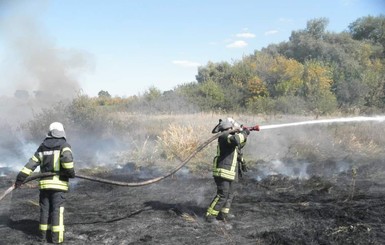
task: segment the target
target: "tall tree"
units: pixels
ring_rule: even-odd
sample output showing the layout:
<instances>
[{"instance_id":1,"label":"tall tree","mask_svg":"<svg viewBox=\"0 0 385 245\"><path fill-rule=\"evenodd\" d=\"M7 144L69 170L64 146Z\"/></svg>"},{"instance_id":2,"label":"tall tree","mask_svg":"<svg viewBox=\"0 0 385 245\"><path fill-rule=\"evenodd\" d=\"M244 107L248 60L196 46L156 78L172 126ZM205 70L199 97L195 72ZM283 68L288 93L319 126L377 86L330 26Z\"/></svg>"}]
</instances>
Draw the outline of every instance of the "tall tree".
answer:
<instances>
[{"instance_id":1,"label":"tall tree","mask_svg":"<svg viewBox=\"0 0 385 245\"><path fill-rule=\"evenodd\" d=\"M200 97L203 99L201 106L202 109L207 110L212 110L216 108L219 108L223 106L224 99L224 95L222 90L218 84L217 84L211 80L209 80L199 85L201 86L200 87L199 92Z\"/></svg>"},{"instance_id":2,"label":"tall tree","mask_svg":"<svg viewBox=\"0 0 385 245\"><path fill-rule=\"evenodd\" d=\"M349 32L355 40L370 40L376 43L378 43L385 44L385 15L379 15L378 17L368 16L360 18L355 21L348 26Z\"/></svg>"},{"instance_id":3,"label":"tall tree","mask_svg":"<svg viewBox=\"0 0 385 245\"><path fill-rule=\"evenodd\" d=\"M303 65L297 61L293 59L288 59L283 56L277 56L275 59L275 64L271 68L271 73L275 75L276 79L276 82L274 87L275 91L274 92L274 96L278 97L279 96L287 96L298 95L300 89L303 83L302 77L303 73Z\"/></svg>"},{"instance_id":4,"label":"tall tree","mask_svg":"<svg viewBox=\"0 0 385 245\"><path fill-rule=\"evenodd\" d=\"M229 75L231 70L231 66L229 63L225 62L218 63L208 62L209 63L205 66L199 67L198 70L198 74L196 75L196 79L198 83L203 83L209 80L211 80L219 84L226 84L229 80Z\"/></svg>"},{"instance_id":5,"label":"tall tree","mask_svg":"<svg viewBox=\"0 0 385 245\"><path fill-rule=\"evenodd\" d=\"M319 113L326 113L331 111L335 109L336 103L336 99L334 95L331 90L332 80L332 73L331 68L325 65L320 62L315 60L311 60L306 62L304 66L303 81L303 85L302 92L304 97L309 103L310 109Z\"/></svg>"},{"instance_id":6,"label":"tall tree","mask_svg":"<svg viewBox=\"0 0 385 245\"><path fill-rule=\"evenodd\" d=\"M101 98L111 98L111 96L108 91L102 90L100 92L99 90L98 97Z\"/></svg>"}]
</instances>

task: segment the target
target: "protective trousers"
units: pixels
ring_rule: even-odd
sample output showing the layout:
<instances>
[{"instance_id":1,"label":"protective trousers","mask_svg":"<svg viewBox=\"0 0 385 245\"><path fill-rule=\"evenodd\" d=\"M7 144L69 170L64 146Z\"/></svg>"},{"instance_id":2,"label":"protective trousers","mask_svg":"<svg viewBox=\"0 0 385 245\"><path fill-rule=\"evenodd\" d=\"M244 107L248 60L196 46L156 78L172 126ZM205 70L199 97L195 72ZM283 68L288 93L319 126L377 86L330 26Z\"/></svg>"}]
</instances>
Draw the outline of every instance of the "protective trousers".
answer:
<instances>
[{"instance_id":1,"label":"protective trousers","mask_svg":"<svg viewBox=\"0 0 385 245\"><path fill-rule=\"evenodd\" d=\"M42 239L50 240L51 237L53 243L62 243L64 240L64 206L63 206L65 199L64 192L60 191L50 190L40 190L40 197L39 201L40 207L40 224L39 228Z\"/></svg>"},{"instance_id":2,"label":"protective trousers","mask_svg":"<svg viewBox=\"0 0 385 245\"><path fill-rule=\"evenodd\" d=\"M217 186L217 193L210 205L207 211L206 216L207 216L211 215L217 217L219 214L223 218L229 213L232 201L234 196L233 195L232 181L228 180L218 177L214 177L215 182Z\"/></svg>"}]
</instances>

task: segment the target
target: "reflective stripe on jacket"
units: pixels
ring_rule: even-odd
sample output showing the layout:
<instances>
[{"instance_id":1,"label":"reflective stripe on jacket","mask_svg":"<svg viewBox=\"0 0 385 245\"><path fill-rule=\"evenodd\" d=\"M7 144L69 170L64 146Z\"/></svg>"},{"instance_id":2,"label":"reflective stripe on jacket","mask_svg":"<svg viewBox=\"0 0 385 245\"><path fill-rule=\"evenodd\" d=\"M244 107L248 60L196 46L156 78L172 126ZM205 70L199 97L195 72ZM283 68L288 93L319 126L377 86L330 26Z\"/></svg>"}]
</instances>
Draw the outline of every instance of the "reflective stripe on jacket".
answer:
<instances>
[{"instance_id":1,"label":"reflective stripe on jacket","mask_svg":"<svg viewBox=\"0 0 385 245\"><path fill-rule=\"evenodd\" d=\"M40 172L43 173L51 172L56 174L55 175L41 178L39 182L39 189L46 189L55 190L68 191L69 185L69 178L74 178L75 176L72 151L70 146L64 138L57 138L47 137L34 154L29 161L19 173L17 179L19 180L23 180L27 177L40 165Z\"/></svg>"},{"instance_id":2,"label":"reflective stripe on jacket","mask_svg":"<svg viewBox=\"0 0 385 245\"><path fill-rule=\"evenodd\" d=\"M218 139L217 154L214 159L213 164L213 176L219 177L230 180L236 180L238 171L238 159L237 161L238 156L237 147L241 148L240 147L246 143L247 135L245 132L241 131L240 133L231 134L227 133L222 134Z\"/></svg>"}]
</instances>

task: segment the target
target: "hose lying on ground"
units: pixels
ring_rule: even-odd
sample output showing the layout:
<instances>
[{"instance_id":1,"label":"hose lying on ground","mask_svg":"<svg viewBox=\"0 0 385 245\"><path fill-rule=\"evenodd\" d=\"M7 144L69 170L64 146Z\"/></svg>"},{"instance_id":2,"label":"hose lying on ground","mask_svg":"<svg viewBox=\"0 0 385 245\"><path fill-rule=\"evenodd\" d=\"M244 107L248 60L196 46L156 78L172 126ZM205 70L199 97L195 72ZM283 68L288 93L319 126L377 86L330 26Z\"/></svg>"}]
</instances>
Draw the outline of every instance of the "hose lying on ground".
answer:
<instances>
[{"instance_id":1,"label":"hose lying on ground","mask_svg":"<svg viewBox=\"0 0 385 245\"><path fill-rule=\"evenodd\" d=\"M202 150L209 144L220 136L224 132L218 133L208 139L198 146L189 156L170 172L162 176L144 181L138 182L125 182L109 180L96 177L92 176L88 176L77 174L74 176L77 178L84 179L97 182L113 185L129 187L136 187L143 186L155 183L160 181L174 174L184 166L198 153ZM29 176L23 183L24 184L35 179L43 177L52 176L56 173L37 173ZM15 189L14 185L10 186L0 197L0 201L8 194ZM238 130L233 130L229 132L234 132Z\"/></svg>"},{"instance_id":2,"label":"hose lying on ground","mask_svg":"<svg viewBox=\"0 0 385 245\"><path fill-rule=\"evenodd\" d=\"M159 181L164 179L174 174L184 166L198 153L202 150L210 143L216 139L220 136L220 134L216 134L204 142L195 149L189 156L170 172L162 176L148 180L139 182L125 182L108 180L96 177L87 176L76 174L77 179L78 178L85 179L102 183L121 186L130 187L137 187L152 184Z\"/></svg>"}]
</instances>

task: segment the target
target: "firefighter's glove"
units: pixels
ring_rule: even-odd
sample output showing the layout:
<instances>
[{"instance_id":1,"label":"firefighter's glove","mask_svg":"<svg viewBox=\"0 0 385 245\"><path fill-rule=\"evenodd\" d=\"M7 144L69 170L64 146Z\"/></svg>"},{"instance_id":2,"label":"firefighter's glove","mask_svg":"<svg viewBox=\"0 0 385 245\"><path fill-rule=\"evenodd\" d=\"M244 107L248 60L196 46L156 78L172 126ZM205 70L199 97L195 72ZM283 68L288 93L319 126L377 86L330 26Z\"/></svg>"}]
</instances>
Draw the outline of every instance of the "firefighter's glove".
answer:
<instances>
[{"instance_id":1,"label":"firefighter's glove","mask_svg":"<svg viewBox=\"0 0 385 245\"><path fill-rule=\"evenodd\" d=\"M16 179L15 184L14 183L15 188L19 188L24 182L27 177L28 177L25 173L21 172L17 175Z\"/></svg>"},{"instance_id":2,"label":"firefighter's glove","mask_svg":"<svg viewBox=\"0 0 385 245\"><path fill-rule=\"evenodd\" d=\"M15 189L19 188L23 183L23 181L17 180L14 185Z\"/></svg>"},{"instance_id":3,"label":"firefighter's glove","mask_svg":"<svg viewBox=\"0 0 385 245\"><path fill-rule=\"evenodd\" d=\"M247 135L251 134L250 133L250 132L249 128L245 127L242 128L244 132L246 132Z\"/></svg>"}]
</instances>

